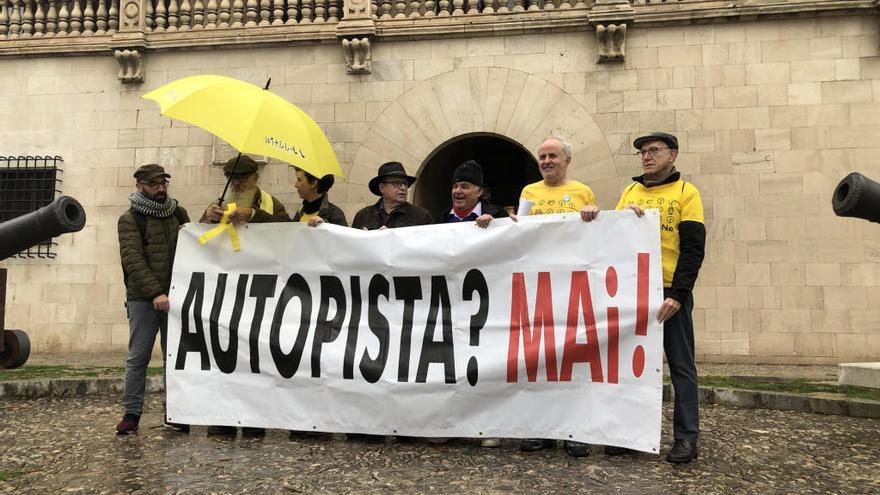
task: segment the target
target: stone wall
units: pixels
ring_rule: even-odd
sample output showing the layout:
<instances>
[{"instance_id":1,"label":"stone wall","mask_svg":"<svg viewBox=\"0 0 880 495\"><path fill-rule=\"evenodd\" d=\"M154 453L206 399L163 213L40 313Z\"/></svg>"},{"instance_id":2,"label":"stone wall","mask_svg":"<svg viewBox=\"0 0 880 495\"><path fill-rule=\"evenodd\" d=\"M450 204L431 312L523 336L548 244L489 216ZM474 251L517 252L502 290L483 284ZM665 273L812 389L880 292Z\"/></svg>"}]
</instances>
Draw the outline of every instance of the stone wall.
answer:
<instances>
[{"instance_id":1,"label":"stone wall","mask_svg":"<svg viewBox=\"0 0 880 495\"><path fill-rule=\"evenodd\" d=\"M615 206L621 187L640 171L630 143L637 134L657 130L676 132L682 145L678 167L703 193L708 234L707 255L696 292L697 351L701 360L814 363L880 358L880 226L833 216L830 205L833 188L846 173L856 170L880 180L876 151L880 141L880 24L875 14L805 19L635 28L628 30L624 63L596 64L596 35L589 31L372 43L372 74L347 75L344 54L337 43L264 48L162 51L149 54L144 85L120 85L116 62L107 55L0 59L0 155L57 154L65 158L62 191L82 201L89 218L85 231L60 238L56 260L6 260L1 265L10 269L6 328L25 328L35 351L121 351L128 343L116 236L116 219L126 207L136 165L157 160L173 174L171 192L196 218L222 187L223 176L212 162L227 158L229 150L203 131L161 117L155 105L139 96L173 79L200 73L224 74L262 85L271 76L273 89L314 117L328 133L348 177L331 191L350 219L358 208L374 200L365 185L381 161L399 159L415 172L437 146L464 133L491 132L506 136L534 151L542 138L553 131L567 137L575 146L571 176L592 185L603 208ZM292 209L297 202L291 169L272 162L262 171L261 184Z\"/></svg>"}]
</instances>

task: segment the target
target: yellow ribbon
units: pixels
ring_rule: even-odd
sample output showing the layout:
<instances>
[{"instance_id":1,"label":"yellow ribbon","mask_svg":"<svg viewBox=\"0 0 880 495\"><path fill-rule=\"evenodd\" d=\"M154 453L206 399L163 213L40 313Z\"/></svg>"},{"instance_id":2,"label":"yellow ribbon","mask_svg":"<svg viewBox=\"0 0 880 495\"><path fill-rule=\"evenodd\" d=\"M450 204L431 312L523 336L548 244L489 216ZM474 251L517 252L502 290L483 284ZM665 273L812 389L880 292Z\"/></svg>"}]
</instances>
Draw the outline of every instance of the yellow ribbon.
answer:
<instances>
[{"instance_id":1,"label":"yellow ribbon","mask_svg":"<svg viewBox=\"0 0 880 495\"><path fill-rule=\"evenodd\" d=\"M231 241L233 250L238 252L240 249L240 243L238 235L233 224L229 222L228 217L236 208L236 203L228 203L227 208L222 217L218 226L204 233L198 240L200 245L204 245L213 238L221 234L225 231L228 234Z\"/></svg>"}]
</instances>

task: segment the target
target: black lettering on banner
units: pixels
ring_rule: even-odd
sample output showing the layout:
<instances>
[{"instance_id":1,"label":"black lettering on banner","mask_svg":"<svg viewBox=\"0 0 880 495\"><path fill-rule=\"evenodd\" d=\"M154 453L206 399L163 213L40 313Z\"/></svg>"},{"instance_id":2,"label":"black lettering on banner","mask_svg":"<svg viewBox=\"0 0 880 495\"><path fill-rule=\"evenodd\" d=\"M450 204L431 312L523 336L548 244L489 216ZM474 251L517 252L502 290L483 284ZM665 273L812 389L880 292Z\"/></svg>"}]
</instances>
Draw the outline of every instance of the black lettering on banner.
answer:
<instances>
[{"instance_id":1,"label":"black lettering on banner","mask_svg":"<svg viewBox=\"0 0 880 495\"><path fill-rule=\"evenodd\" d=\"M288 279L280 295L279 301L276 307L270 330L270 351L276 368L281 376L285 378L291 378L296 372L300 363L309 329L311 318L312 299L309 287L305 279L300 274L292 274ZM300 326L297 333L295 341L290 353L286 354L281 350L280 341L280 333L285 310L291 299L296 297L300 299L301 309Z\"/></svg>"},{"instance_id":2,"label":"black lettering on banner","mask_svg":"<svg viewBox=\"0 0 880 495\"><path fill-rule=\"evenodd\" d=\"M252 281L249 295L257 299L255 305L253 319L249 336L250 356L250 364L252 373L260 373L258 339L267 299L274 296L277 275L254 275Z\"/></svg>"},{"instance_id":3,"label":"black lettering on banner","mask_svg":"<svg viewBox=\"0 0 880 495\"><path fill-rule=\"evenodd\" d=\"M346 302L345 293L340 278L333 276L320 276L321 293L318 316L314 335L311 358L312 377L317 378L321 376L321 353L323 344L335 341L341 330L346 312ZM336 312L332 319L327 319L331 298L336 302Z\"/></svg>"},{"instance_id":4,"label":"black lettering on banner","mask_svg":"<svg viewBox=\"0 0 880 495\"><path fill-rule=\"evenodd\" d=\"M455 383L455 372L454 351L452 335L451 306L445 276L431 276L431 298L429 311L426 324L419 364L417 372L416 382L426 383L428 368L431 363L444 363L445 384ZM442 341L434 341L433 337L436 327L438 312L442 314Z\"/></svg>"},{"instance_id":5,"label":"black lettering on banner","mask_svg":"<svg viewBox=\"0 0 880 495\"><path fill-rule=\"evenodd\" d=\"M228 340L227 349L224 351L219 340L219 318L225 296L225 290L227 274L219 273L209 324L212 353L218 368L224 373L232 373L236 367L238 344L238 329L241 318L249 275L245 274L239 276L231 320L228 329Z\"/></svg>"},{"instance_id":6,"label":"black lettering on banner","mask_svg":"<svg viewBox=\"0 0 880 495\"><path fill-rule=\"evenodd\" d=\"M359 276L351 276L351 294L352 304L350 320L346 342L346 347L344 355L343 370L343 379L353 379L353 365L357 344L358 330L360 322L362 299Z\"/></svg>"},{"instance_id":7,"label":"black lettering on banner","mask_svg":"<svg viewBox=\"0 0 880 495\"><path fill-rule=\"evenodd\" d=\"M415 301L422 299L421 281L419 277L393 277L395 292L395 299L404 301L404 306L403 317L400 340L400 353L398 371L398 382L409 382L409 363L411 351L411 341L413 324L414 306Z\"/></svg>"},{"instance_id":8,"label":"black lettering on banner","mask_svg":"<svg viewBox=\"0 0 880 495\"><path fill-rule=\"evenodd\" d=\"M183 371L188 352L196 352L200 354L201 370L210 370L210 363L203 328L202 313L205 285L205 272L193 272L187 293L184 300L181 313L182 327L175 365L175 369ZM195 332L189 333L190 313L195 304L193 317Z\"/></svg>"},{"instance_id":9,"label":"black lettering on banner","mask_svg":"<svg viewBox=\"0 0 880 495\"><path fill-rule=\"evenodd\" d=\"M474 292L478 294L480 303L477 313L471 316L470 323L470 346L479 346L480 335L480 331L484 326L487 320L489 305L489 293L487 284L482 272L476 269L472 269L465 275L462 292L462 298L466 301L472 301ZM469 384L473 386L477 383L478 377L478 364L476 356L471 356L467 365L467 376Z\"/></svg>"},{"instance_id":10,"label":"black lettering on banner","mask_svg":"<svg viewBox=\"0 0 880 495\"><path fill-rule=\"evenodd\" d=\"M374 383L380 379L387 361L389 350L390 337L389 322L379 310L378 305L378 300L381 295L387 300L390 295L390 284L384 276L377 274L372 277L368 287L368 324L370 329L379 341L379 351L376 358L372 359L369 355L368 349L364 350L359 366L361 373L367 382Z\"/></svg>"}]
</instances>

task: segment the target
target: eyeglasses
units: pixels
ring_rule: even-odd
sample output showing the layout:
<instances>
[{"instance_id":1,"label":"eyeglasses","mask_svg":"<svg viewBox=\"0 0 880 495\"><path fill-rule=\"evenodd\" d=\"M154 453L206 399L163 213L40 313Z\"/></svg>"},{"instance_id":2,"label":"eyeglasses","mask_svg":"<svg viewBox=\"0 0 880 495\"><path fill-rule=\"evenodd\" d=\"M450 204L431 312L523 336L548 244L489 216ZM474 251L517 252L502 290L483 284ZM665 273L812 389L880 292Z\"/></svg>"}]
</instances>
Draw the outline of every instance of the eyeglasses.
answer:
<instances>
[{"instance_id":1,"label":"eyeglasses","mask_svg":"<svg viewBox=\"0 0 880 495\"><path fill-rule=\"evenodd\" d=\"M162 188L166 188L169 186L169 182L167 180L163 180L161 181L156 181L146 182L140 181L139 183L145 186L155 189L162 187Z\"/></svg>"},{"instance_id":2,"label":"eyeglasses","mask_svg":"<svg viewBox=\"0 0 880 495\"><path fill-rule=\"evenodd\" d=\"M404 188L408 188L409 187L409 183L405 181L387 181L382 183L392 187L393 188L398 189L402 187Z\"/></svg>"},{"instance_id":3,"label":"eyeglasses","mask_svg":"<svg viewBox=\"0 0 880 495\"><path fill-rule=\"evenodd\" d=\"M662 150L667 150L671 148L667 147L661 148L654 147L649 148L641 150L635 152L635 156L639 157L643 157L646 155L652 157L656 156L657 153Z\"/></svg>"}]
</instances>

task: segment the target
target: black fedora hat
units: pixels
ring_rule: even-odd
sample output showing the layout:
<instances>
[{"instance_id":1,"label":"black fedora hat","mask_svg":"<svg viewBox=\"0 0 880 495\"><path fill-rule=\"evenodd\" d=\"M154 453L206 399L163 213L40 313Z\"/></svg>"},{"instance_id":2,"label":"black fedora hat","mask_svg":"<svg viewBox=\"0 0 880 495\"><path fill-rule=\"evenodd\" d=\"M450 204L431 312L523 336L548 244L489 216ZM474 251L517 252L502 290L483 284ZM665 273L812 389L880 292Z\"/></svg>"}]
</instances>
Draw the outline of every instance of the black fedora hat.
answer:
<instances>
[{"instance_id":1,"label":"black fedora hat","mask_svg":"<svg viewBox=\"0 0 880 495\"><path fill-rule=\"evenodd\" d=\"M381 192L379 190L379 184L387 178L394 177L405 178L410 187L416 180L416 177L407 175L403 165L399 162L386 162L379 167L377 176L369 181L368 188L374 195L381 196Z\"/></svg>"}]
</instances>

